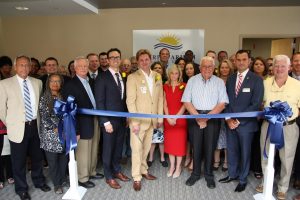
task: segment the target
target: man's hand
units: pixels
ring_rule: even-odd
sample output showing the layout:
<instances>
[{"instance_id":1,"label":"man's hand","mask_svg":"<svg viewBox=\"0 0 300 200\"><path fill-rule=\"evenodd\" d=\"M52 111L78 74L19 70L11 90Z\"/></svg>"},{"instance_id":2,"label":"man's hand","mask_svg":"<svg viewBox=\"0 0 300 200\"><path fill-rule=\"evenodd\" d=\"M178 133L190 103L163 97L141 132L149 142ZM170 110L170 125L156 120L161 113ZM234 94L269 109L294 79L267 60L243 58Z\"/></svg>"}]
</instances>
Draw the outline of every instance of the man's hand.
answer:
<instances>
[{"instance_id":1,"label":"man's hand","mask_svg":"<svg viewBox=\"0 0 300 200\"><path fill-rule=\"evenodd\" d=\"M110 124L105 125L105 129L107 133L112 133L113 132L113 128L112 124L108 123Z\"/></svg>"},{"instance_id":2,"label":"man's hand","mask_svg":"<svg viewBox=\"0 0 300 200\"><path fill-rule=\"evenodd\" d=\"M239 126L240 122L236 119L227 119L226 121L228 126L231 130L235 129Z\"/></svg>"},{"instance_id":3,"label":"man's hand","mask_svg":"<svg viewBox=\"0 0 300 200\"><path fill-rule=\"evenodd\" d=\"M132 129L133 133L135 133L137 135L139 133L140 129L140 125L133 125L132 127L133 131Z\"/></svg>"},{"instance_id":4,"label":"man's hand","mask_svg":"<svg viewBox=\"0 0 300 200\"><path fill-rule=\"evenodd\" d=\"M198 118L196 119L198 126L199 124L200 129L202 129L206 128L207 124L207 119Z\"/></svg>"}]
</instances>

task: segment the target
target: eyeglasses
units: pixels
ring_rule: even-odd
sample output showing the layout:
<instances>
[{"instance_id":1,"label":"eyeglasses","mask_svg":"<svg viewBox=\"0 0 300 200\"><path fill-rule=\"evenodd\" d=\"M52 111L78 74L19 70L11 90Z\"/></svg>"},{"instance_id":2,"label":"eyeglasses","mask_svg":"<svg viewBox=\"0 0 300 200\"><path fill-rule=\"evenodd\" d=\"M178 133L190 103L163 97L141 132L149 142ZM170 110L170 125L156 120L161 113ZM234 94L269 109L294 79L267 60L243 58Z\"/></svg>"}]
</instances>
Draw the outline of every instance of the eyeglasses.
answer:
<instances>
[{"instance_id":1,"label":"eyeglasses","mask_svg":"<svg viewBox=\"0 0 300 200\"><path fill-rule=\"evenodd\" d=\"M112 57L114 56L108 58L111 60L120 60L120 56Z\"/></svg>"}]
</instances>

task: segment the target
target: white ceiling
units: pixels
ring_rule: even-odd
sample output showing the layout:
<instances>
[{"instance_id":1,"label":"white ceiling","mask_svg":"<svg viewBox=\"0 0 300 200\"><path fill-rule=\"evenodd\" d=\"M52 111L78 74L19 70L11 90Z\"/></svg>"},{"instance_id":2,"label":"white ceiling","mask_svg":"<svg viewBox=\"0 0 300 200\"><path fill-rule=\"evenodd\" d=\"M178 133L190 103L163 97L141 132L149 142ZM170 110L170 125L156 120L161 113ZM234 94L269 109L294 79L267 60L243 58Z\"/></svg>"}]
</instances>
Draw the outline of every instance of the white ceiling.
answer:
<instances>
[{"instance_id":1,"label":"white ceiling","mask_svg":"<svg viewBox=\"0 0 300 200\"><path fill-rule=\"evenodd\" d=\"M61 15L84 14L97 14L99 8L100 9L120 8L128 8L163 7L236 7L277 6L300 6L300 0L0 0L0 16L21 16L32 15L36 16L47 15ZM24 6L30 9L26 11L19 11L14 8L17 6Z\"/></svg>"}]
</instances>

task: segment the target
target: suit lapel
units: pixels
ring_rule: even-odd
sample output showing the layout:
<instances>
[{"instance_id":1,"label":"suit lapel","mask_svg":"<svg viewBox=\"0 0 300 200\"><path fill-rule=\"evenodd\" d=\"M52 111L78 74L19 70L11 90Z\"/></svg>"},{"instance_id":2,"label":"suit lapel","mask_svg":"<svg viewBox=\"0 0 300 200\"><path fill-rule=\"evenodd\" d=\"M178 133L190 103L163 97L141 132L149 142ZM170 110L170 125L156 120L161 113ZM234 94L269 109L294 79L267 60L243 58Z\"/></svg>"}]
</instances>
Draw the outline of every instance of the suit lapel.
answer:
<instances>
[{"instance_id":1,"label":"suit lapel","mask_svg":"<svg viewBox=\"0 0 300 200\"><path fill-rule=\"evenodd\" d=\"M244 89L250 79L250 71L248 71L246 75L247 76L245 76L240 88L239 92L237 96L237 99L239 97L243 90L243 87Z\"/></svg>"},{"instance_id":2,"label":"suit lapel","mask_svg":"<svg viewBox=\"0 0 300 200\"><path fill-rule=\"evenodd\" d=\"M92 103L85 88L83 84L77 76L76 76L74 77L77 84L78 85L78 89L82 90L81 91L81 93L85 94L86 97L84 98L87 98L92 106Z\"/></svg>"},{"instance_id":3,"label":"suit lapel","mask_svg":"<svg viewBox=\"0 0 300 200\"><path fill-rule=\"evenodd\" d=\"M16 88L17 91L20 91L18 92L16 92L16 98L20 100L20 102L23 106L24 102L24 100L22 94L22 90L21 92L22 88L21 89L20 85L16 76L15 76L12 82L12 88Z\"/></svg>"},{"instance_id":4,"label":"suit lapel","mask_svg":"<svg viewBox=\"0 0 300 200\"><path fill-rule=\"evenodd\" d=\"M140 79L141 84L142 86L140 87L146 87L147 89L146 95L147 93L149 97L149 99L150 97L152 101L152 95L151 97L150 89L147 82L146 78L144 74L141 70L140 68L138 71Z\"/></svg>"},{"instance_id":5,"label":"suit lapel","mask_svg":"<svg viewBox=\"0 0 300 200\"><path fill-rule=\"evenodd\" d=\"M31 84L33 88L35 97L35 101L37 106L34 107L36 108L35 112L37 112L38 108L39 97L39 93L38 84L36 84L34 79L30 77L29 77Z\"/></svg>"}]
</instances>

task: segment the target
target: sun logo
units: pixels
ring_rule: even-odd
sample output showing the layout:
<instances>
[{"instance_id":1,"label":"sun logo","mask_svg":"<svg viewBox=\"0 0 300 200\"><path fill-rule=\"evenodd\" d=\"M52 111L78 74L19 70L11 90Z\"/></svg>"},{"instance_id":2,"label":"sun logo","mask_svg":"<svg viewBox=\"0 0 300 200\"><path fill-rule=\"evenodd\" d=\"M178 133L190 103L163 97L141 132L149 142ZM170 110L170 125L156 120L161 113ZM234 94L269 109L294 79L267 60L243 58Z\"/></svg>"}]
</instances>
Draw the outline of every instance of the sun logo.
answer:
<instances>
[{"instance_id":1,"label":"sun logo","mask_svg":"<svg viewBox=\"0 0 300 200\"><path fill-rule=\"evenodd\" d=\"M163 43L176 46L177 45L180 43L180 39L173 34L169 34L169 33L165 35L164 35L157 40L161 43Z\"/></svg>"},{"instance_id":2,"label":"sun logo","mask_svg":"<svg viewBox=\"0 0 300 200\"><path fill-rule=\"evenodd\" d=\"M162 48L167 48L175 50L177 50L181 49L183 45L181 44L179 43L181 43L180 38L179 38L174 34L168 33L164 35L163 35L158 39L156 39L160 42L159 43L154 45L154 49L164 47Z\"/></svg>"}]
</instances>

